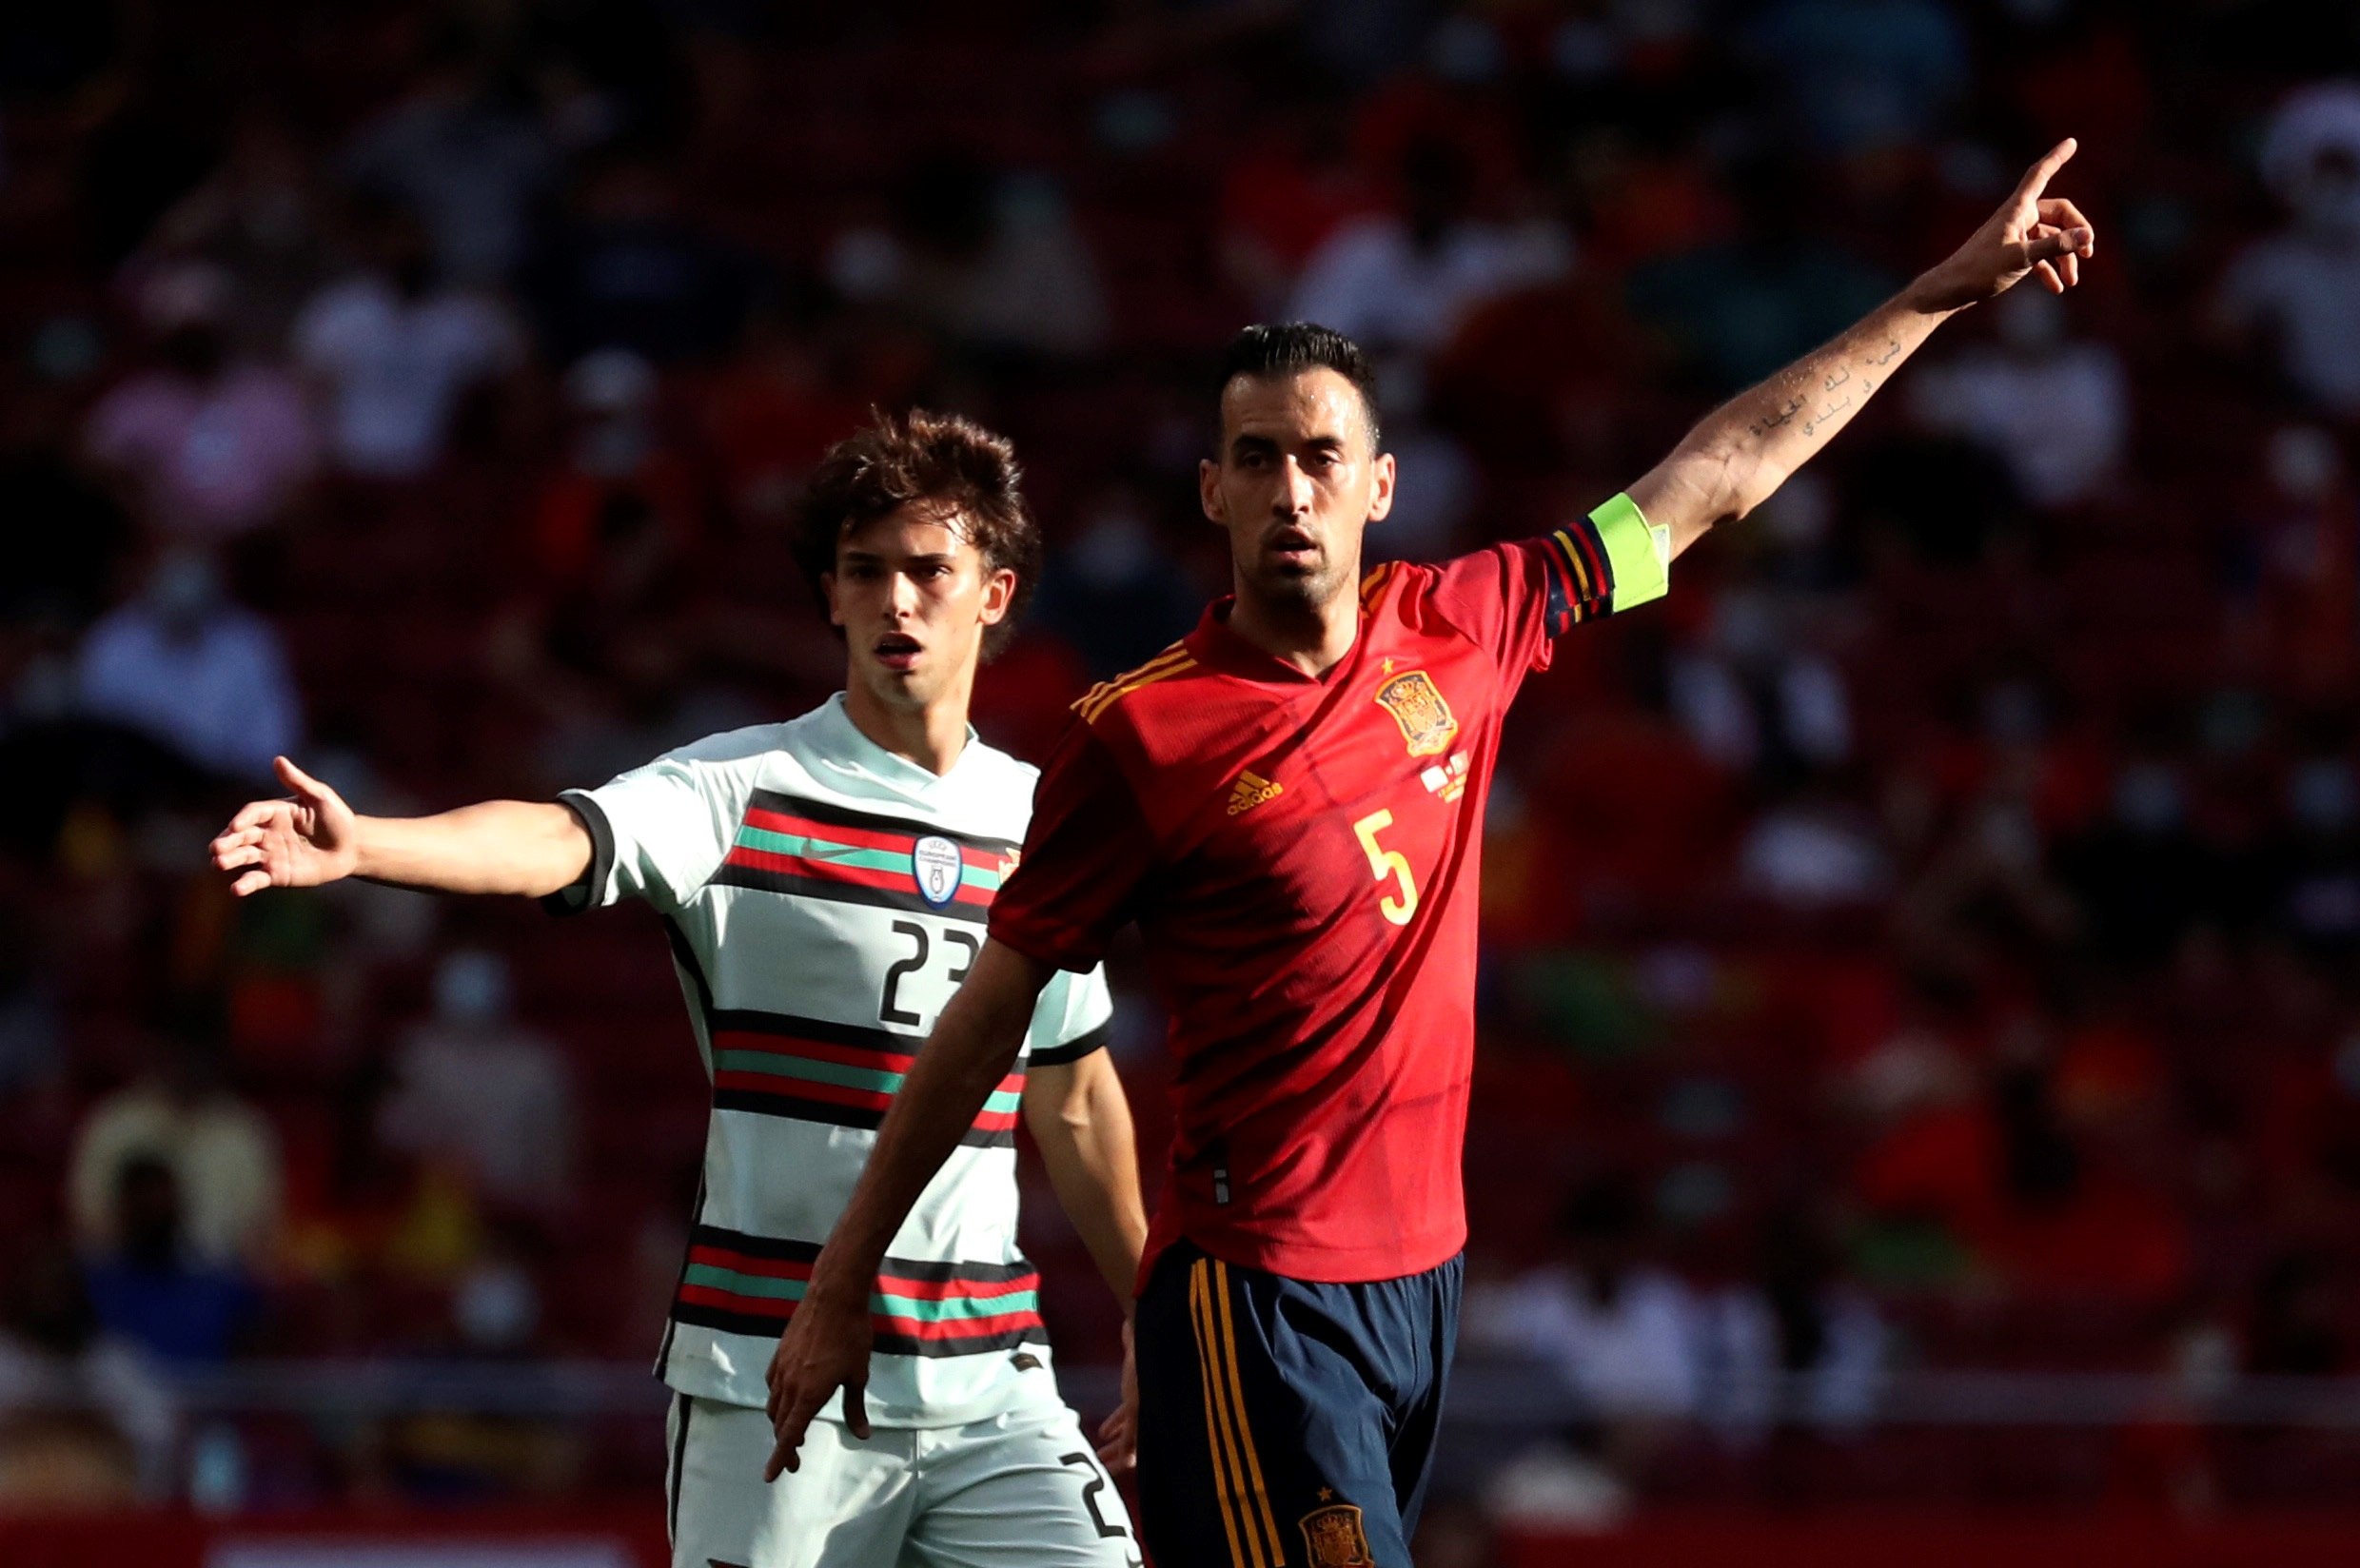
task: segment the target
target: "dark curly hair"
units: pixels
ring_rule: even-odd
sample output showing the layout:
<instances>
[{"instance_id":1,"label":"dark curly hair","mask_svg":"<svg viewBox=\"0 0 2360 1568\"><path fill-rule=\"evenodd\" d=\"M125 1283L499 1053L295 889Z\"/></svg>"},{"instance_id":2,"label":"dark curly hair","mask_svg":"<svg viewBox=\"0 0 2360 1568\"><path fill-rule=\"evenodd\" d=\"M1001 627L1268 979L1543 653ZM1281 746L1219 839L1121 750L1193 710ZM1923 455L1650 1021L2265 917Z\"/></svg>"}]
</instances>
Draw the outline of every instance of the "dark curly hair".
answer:
<instances>
[{"instance_id":1,"label":"dark curly hair","mask_svg":"<svg viewBox=\"0 0 2360 1568\"><path fill-rule=\"evenodd\" d=\"M1017 579L1007 616L985 631L983 653L988 659L1006 644L1039 573L1040 537L1020 492L1021 471L1010 441L961 416L912 409L906 416L875 412L870 423L829 448L813 474L796 519L794 553L825 608L823 577L836 571L837 550L847 534L914 502L937 508L944 525L979 550L987 573L1011 569Z\"/></svg>"}]
</instances>

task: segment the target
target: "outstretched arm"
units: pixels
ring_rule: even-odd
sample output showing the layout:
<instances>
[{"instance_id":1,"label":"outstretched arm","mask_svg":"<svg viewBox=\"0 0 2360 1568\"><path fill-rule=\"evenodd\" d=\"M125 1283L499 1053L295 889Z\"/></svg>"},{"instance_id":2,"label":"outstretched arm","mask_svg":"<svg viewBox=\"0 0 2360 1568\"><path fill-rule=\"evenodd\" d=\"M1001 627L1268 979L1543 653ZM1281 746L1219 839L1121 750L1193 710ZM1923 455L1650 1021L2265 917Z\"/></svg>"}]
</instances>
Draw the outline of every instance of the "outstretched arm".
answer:
<instances>
[{"instance_id":1,"label":"outstretched arm","mask_svg":"<svg viewBox=\"0 0 2360 1568\"><path fill-rule=\"evenodd\" d=\"M2003 292L2035 272L2054 293L2078 284L2080 262L2094 254L2094 230L2072 202L2044 195L2047 184L2072 156L2076 144L2069 137L2030 168L2009 199L1958 250L1840 337L1715 410L1627 493L1652 525L1668 529L1675 556L1722 519L1741 518L1768 498L1853 418L1950 315Z\"/></svg>"},{"instance_id":2,"label":"outstretched arm","mask_svg":"<svg viewBox=\"0 0 2360 1568\"><path fill-rule=\"evenodd\" d=\"M1035 1066L1028 1073L1023 1103L1027 1124L1041 1153L1059 1201L1126 1314L1126 1374L1121 1404L1101 1429L1100 1458L1113 1470L1128 1469L1134 1460L1136 1400L1128 1349L1129 1320L1148 1226L1140 1193L1132 1123L1124 1087L1108 1051L1099 1049L1072 1063Z\"/></svg>"},{"instance_id":3,"label":"outstretched arm","mask_svg":"<svg viewBox=\"0 0 2360 1568\"><path fill-rule=\"evenodd\" d=\"M555 802L490 801L419 819L358 816L336 792L280 756L274 765L290 796L244 806L209 848L215 869L233 876L232 890L241 898L267 888L315 886L351 876L429 891L544 896L574 885L589 866L594 849L589 833L573 811Z\"/></svg>"},{"instance_id":4,"label":"outstretched arm","mask_svg":"<svg viewBox=\"0 0 2360 1568\"><path fill-rule=\"evenodd\" d=\"M844 1422L858 1439L871 1436L863 1401L873 1335L870 1298L891 1239L1016 1059L1050 967L995 941L987 941L968 975L942 1012L894 1099L868 1161L796 1308L770 1367L768 1410L778 1438L765 1479L796 1467L796 1454L812 1419L839 1387L844 1391Z\"/></svg>"}]
</instances>

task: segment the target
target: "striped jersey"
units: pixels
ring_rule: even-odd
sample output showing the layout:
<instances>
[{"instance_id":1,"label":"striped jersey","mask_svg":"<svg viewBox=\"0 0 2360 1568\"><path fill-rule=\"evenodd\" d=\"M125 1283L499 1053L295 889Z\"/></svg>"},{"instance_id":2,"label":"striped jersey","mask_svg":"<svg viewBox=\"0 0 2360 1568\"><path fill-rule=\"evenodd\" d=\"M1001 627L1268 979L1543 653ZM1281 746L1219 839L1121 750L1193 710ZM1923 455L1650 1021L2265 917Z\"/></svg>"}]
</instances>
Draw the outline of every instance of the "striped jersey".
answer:
<instances>
[{"instance_id":1,"label":"striped jersey","mask_svg":"<svg viewBox=\"0 0 2360 1568\"><path fill-rule=\"evenodd\" d=\"M555 901L570 910L642 898L663 916L712 1086L713 1107L691 1243L657 1368L678 1392L753 1407L767 1402L766 1369L821 1247L839 1217L915 1049L982 947L989 911L1028 824L1036 771L974 738L942 776L877 747L854 726L840 694L799 719L708 737L594 789L560 795L588 827L595 852L585 879ZM899 1427L962 1424L1055 1397L1034 1273L1017 1248L1014 1130L1028 1065L1073 1061L1105 1045L1111 1008L1102 970L1057 975L1041 995L1021 1056L895 1237L872 1299L875 1351L866 1399L872 1421Z\"/></svg>"}]
</instances>

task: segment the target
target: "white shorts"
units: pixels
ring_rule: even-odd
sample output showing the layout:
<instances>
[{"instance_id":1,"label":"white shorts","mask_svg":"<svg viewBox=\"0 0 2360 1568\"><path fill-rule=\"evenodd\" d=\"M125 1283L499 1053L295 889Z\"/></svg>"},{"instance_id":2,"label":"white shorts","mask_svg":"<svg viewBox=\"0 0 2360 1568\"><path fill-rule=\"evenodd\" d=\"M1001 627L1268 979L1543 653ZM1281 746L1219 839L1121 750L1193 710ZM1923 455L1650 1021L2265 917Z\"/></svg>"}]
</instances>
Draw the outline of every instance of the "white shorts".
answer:
<instances>
[{"instance_id":1,"label":"white shorts","mask_svg":"<svg viewBox=\"0 0 2360 1568\"><path fill-rule=\"evenodd\" d=\"M1140 1568L1142 1559L1125 1505L1069 1408L1031 1409L952 1428L877 1428L865 1443L837 1421L814 1421L799 1455L800 1468L767 1485L761 1476L775 1443L765 1411L675 1394L668 1421L667 1497L674 1568Z\"/></svg>"}]
</instances>

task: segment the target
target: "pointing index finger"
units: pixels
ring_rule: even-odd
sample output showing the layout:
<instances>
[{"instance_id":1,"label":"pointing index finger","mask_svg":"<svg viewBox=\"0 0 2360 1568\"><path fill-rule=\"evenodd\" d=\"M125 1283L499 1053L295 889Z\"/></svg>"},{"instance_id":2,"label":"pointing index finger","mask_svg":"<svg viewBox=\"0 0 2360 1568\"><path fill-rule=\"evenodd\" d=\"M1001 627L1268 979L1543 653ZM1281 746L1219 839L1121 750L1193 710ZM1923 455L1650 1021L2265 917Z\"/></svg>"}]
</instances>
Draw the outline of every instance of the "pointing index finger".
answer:
<instances>
[{"instance_id":1,"label":"pointing index finger","mask_svg":"<svg viewBox=\"0 0 2360 1568\"><path fill-rule=\"evenodd\" d=\"M2049 181L2074 155L2077 147L2076 139L2068 136L2053 147L2024 174L2016 193L2017 201L2036 201L2044 190Z\"/></svg>"}]
</instances>

